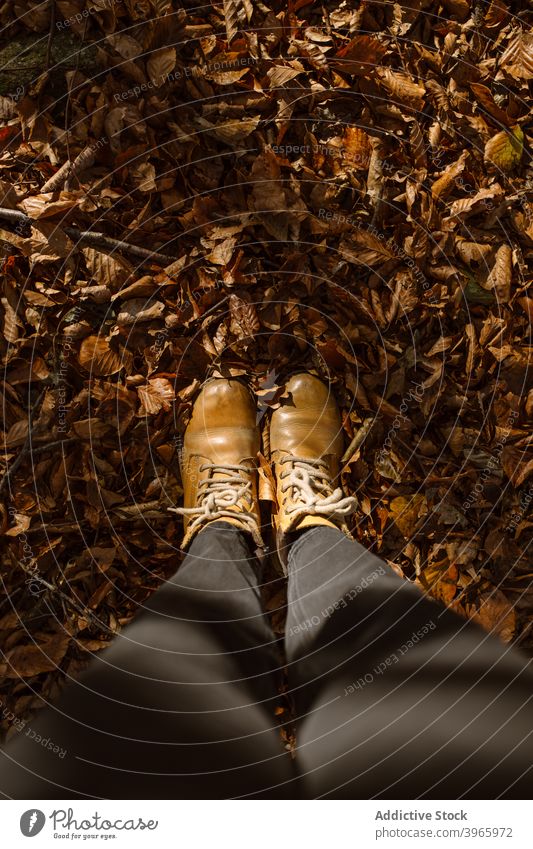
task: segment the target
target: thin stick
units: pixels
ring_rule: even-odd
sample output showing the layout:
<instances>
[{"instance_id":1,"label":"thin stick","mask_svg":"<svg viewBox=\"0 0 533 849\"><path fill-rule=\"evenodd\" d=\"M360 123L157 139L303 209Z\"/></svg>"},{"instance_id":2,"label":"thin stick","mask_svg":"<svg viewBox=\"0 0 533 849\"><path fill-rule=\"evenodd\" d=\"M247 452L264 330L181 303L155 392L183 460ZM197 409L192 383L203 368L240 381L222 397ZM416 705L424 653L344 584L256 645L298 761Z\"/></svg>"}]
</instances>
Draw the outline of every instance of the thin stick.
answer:
<instances>
[{"instance_id":1,"label":"thin stick","mask_svg":"<svg viewBox=\"0 0 533 849\"><path fill-rule=\"evenodd\" d=\"M32 419L33 409L29 412L28 427L28 435L20 453L9 468L6 471L0 483L0 493L1 495L7 486L11 478L23 461L31 446L32 434L33 436ZM34 409L38 409L46 392L46 386L40 394L35 404Z\"/></svg>"},{"instance_id":2,"label":"thin stick","mask_svg":"<svg viewBox=\"0 0 533 849\"><path fill-rule=\"evenodd\" d=\"M45 71L49 70L51 62L51 53L53 38L55 31L55 0L50 0L49 4L51 8L50 11L50 21L48 38L47 43L45 63Z\"/></svg>"},{"instance_id":3,"label":"thin stick","mask_svg":"<svg viewBox=\"0 0 533 849\"><path fill-rule=\"evenodd\" d=\"M66 227L63 231L70 237L77 240L80 244L93 245L96 247L106 248L113 252L118 250L149 261L158 262L162 265L165 266L176 261L177 257L170 256L136 246L120 240L116 240L101 233L90 231L81 231L76 228Z\"/></svg>"},{"instance_id":4,"label":"thin stick","mask_svg":"<svg viewBox=\"0 0 533 849\"><path fill-rule=\"evenodd\" d=\"M111 252L121 251L145 260L158 263L164 267L176 261L178 257L171 256L136 246L120 240L116 240L101 233L93 231L82 231L73 227L65 227L63 232L78 243L103 248ZM21 211L4 208L0 208L0 218L15 223L21 223L29 227L35 222Z\"/></svg>"}]
</instances>

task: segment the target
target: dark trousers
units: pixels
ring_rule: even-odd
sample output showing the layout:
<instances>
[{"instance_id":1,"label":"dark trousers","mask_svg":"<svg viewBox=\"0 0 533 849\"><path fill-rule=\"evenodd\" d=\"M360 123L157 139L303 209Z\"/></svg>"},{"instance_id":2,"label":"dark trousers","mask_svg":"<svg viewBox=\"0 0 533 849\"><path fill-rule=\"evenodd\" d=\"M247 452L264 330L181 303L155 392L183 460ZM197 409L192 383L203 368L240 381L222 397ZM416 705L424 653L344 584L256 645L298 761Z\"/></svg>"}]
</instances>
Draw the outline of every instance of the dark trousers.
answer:
<instances>
[{"instance_id":1,"label":"dark trousers","mask_svg":"<svg viewBox=\"0 0 533 849\"><path fill-rule=\"evenodd\" d=\"M301 534L290 550L285 650L289 684L297 714L297 751L295 760L284 749L274 717L280 656L261 603L259 565L252 555L245 535L227 523L216 522L199 534L178 573L155 593L143 611L77 682L70 682L58 703L44 711L0 753L0 793L12 798L337 798L517 798L530 796L533 779L533 676L528 659L444 608L395 575L384 562L334 529L317 527Z\"/></svg>"}]
</instances>

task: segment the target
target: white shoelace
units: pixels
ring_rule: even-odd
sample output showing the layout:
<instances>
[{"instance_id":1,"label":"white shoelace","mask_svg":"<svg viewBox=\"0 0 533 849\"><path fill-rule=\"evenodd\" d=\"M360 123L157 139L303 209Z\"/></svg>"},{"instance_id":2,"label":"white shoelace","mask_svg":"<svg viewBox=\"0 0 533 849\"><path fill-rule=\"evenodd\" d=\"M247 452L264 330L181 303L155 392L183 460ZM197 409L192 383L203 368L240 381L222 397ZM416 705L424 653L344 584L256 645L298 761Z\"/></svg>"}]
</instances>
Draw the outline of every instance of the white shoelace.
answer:
<instances>
[{"instance_id":1,"label":"white shoelace","mask_svg":"<svg viewBox=\"0 0 533 849\"><path fill-rule=\"evenodd\" d=\"M168 508L173 512L185 516L196 517L190 525L188 530L189 534L206 522L227 517L236 518L248 524L253 528L257 528L257 519L252 513L240 512L228 509L236 505L243 499L248 502L251 510L253 506L252 493L251 468L245 465L221 465L207 462L199 467L200 472L209 471L210 475L199 484L198 495L199 503L196 507L184 508ZM213 474L224 474L226 479L214 479Z\"/></svg>"},{"instance_id":2,"label":"white shoelace","mask_svg":"<svg viewBox=\"0 0 533 849\"><path fill-rule=\"evenodd\" d=\"M342 517L353 513L357 507L357 498L345 495L340 487L333 489L331 484L330 475L326 462L318 459L300 458L289 455L281 459L280 464L290 463L293 467L286 472L280 473L280 478L286 481L281 488L282 494L293 487L295 506L286 508L287 515L298 512L308 515L319 515L327 517Z\"/></svg>"}]
</instances>

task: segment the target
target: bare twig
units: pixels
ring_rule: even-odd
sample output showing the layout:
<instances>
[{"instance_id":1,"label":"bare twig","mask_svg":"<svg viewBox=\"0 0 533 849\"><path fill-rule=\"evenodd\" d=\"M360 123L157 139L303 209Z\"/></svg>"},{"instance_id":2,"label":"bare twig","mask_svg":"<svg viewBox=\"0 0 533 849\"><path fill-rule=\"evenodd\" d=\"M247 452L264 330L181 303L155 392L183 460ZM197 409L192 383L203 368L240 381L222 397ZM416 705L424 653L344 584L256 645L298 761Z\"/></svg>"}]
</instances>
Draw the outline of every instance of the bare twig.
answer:
<instances>
[{"instance_id":1,"label":"bare twig","mask_svg":"<svg viewBox=\"0 0 533 849\"><path fill-rule=\"evenodd\" d=\"M59 446L63 447L70 444L79 443L79 437L70 437L65 439L56 441L42 445L32 449L32 455L36 455L38 454L45 453Z\"/></svg>"},{"instance_id":2,"label":"bare twig","mask_svg":"<svg viewBox=\"0 0 533 849\"><path fill-rule=\"evenodd\" d=\"M117 251L125 252L137 257L148 261L157 262L164 266L176 261L177 257L170 256L136 246L120 240L116 240L101 233L90 231L81 231L76 228L66 227L64 231L68 236L74 239L79 243L107 249L112 252Z\"/></svg>"},{"instance_id":3,"label":"bare twig","mask_svg":"<svg viewBox=\"0 0 533 849\"><path fill-rule=\"evenodd\" d=\"M49 4L50 6L50 21L48 38L47 43L45 63L45 71L49 70L51 62L51 53L53 38L55 31L55 22L56 18L55 13L55 0L50 0Z\"/></svg>"},{"instance_id":4,"label":"bare twig","mask_svg":"<svg viewBox=\"0 0 533 849\"><path fill-rule=\"evenodd\" d=\"M6 471L0 483L0 493L1 495L8 484L11 478L22 463L31 446L33 433L32 428L32 418L33 410L37 410L40 406L46 392L46 386L40 394L32 410L30 411L28 423L28 434L25 442L19 454L10 467Z\"/></svg>"},{"instance_id":5,"label":"bare twig","mask_svg":"<svg viewBox=\"0 0 533 849\"><path fill-rule=\"evenodd\" d=\"M362 425L358 430L344 454L341 461L342 464L347 463L363 442L371 427L374 421L374 417L368 417L363 421Z\"/></svg>"},{"instance_id":6,"label":"bare twig","mask_svg":"<svg viewBox=\"0 0 533 849\"><path fill-rule=\"evenodd\" d=\"M158 263L164 267L176 261L177 257L166 255L158 252L132 245L126 242L109 237L102 233L91 231L82 231L73 227L64 227L63 232L81 245L90 245L111 252L119 251L130 254L146 261ZM21 223L29 227L34 223L29 217L20 211L0 207L0 218L16 223Z\"/></svg>"}]
</instances>

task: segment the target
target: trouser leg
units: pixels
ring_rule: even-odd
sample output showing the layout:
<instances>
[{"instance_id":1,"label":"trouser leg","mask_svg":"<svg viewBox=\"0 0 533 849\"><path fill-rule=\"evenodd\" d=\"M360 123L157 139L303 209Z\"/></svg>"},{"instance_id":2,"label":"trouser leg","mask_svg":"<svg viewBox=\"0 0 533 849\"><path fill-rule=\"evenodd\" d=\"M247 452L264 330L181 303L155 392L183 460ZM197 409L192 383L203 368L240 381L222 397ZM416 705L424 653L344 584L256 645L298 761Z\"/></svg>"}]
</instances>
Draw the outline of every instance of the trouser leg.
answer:
<instances>
[{"instance_id":1,"label":"trouser leg","mask_svg":"<svg viewBox=\"0 0 533 849\"><path fill-rule=\"evenodd\" d=\"M273 674L277 664L274 638L262 610L259 588L259 564L251 555L245 535L227 523L214 523L199 534L178 573L152 596L145 609L108 650L97 656L80 680L68 684L58 704L48 708L23 732L0 754L0 791L9 798L62 798L90 796L109 798L224 798L245 795L285 795L284 783L292 778L291 768L272 719L276 689ZM61 757L36 741L36 734L67 753Z\"/></svg>"},{"instance_id":2,"label":"trouser leg","mask_svg":"<svg viewBox=\"0 0 533 849\"><path fill-rule=\"evenodd\" d=\"M290 684L299 712L297 761L307 796L415 798L518 797L530 792L533 770L533 677L528 659L425 596L394 574L384 562L334 529L318 528L303 533L292 547L289 562L289 607L286 636Z\"/></svg>"}]
</instances>

